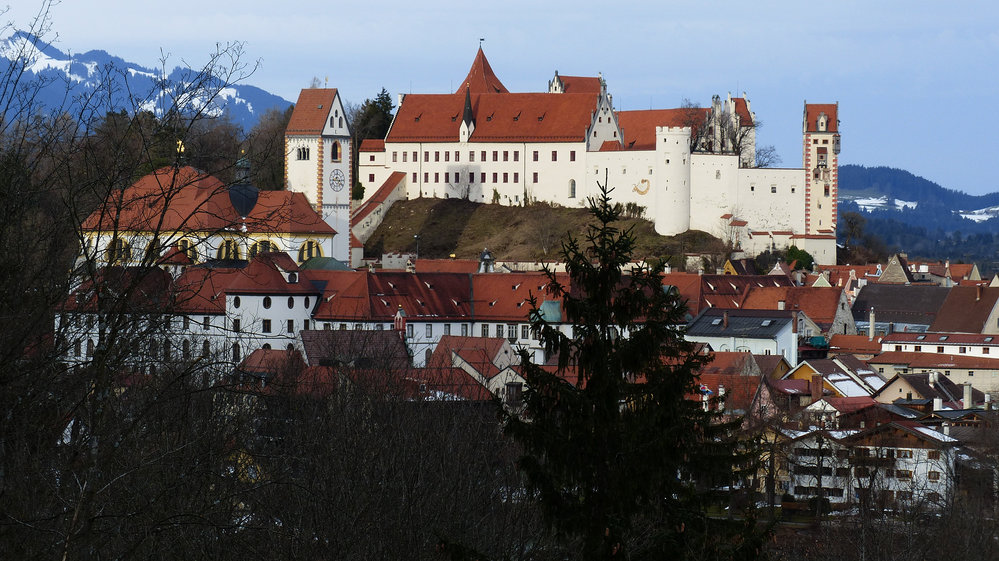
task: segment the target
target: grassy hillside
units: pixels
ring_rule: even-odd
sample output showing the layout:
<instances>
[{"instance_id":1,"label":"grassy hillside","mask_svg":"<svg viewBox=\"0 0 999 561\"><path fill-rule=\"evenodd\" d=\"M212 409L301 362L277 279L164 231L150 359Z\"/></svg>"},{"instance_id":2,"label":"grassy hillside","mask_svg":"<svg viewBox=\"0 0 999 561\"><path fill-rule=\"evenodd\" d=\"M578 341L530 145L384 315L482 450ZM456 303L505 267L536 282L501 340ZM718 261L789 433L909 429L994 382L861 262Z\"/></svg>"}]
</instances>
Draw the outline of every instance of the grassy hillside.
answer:
<instances>
[{"instance_id":1,"label":"grassy hillside","mask_svg":"<svg viewBox=\"0 0 999 561\"><path fill-rule=\"evenodd\" d=\"M498 205L473 203L466 200L426 198L396 202L381 225L365 246L365 257L379 257L385 252L416 252L415 235L419 235L419 253L421 258L447 258L452 252L459 258L477 258L483 248L488 248L498 260L557 260L565 234L570 233L582 238L591 219L589 211L579 208L565 208L538 203L525 207L510 207ZM657 235L650 220L631 218L620 222L621 229L633 226L638 244L636 257L648 258L673 257L673 263L678 264L678 258L684 251L720 251L724 248L719 240L701 232L691 231L682 236L668 237Z\"/></svg>"}]
</instances>

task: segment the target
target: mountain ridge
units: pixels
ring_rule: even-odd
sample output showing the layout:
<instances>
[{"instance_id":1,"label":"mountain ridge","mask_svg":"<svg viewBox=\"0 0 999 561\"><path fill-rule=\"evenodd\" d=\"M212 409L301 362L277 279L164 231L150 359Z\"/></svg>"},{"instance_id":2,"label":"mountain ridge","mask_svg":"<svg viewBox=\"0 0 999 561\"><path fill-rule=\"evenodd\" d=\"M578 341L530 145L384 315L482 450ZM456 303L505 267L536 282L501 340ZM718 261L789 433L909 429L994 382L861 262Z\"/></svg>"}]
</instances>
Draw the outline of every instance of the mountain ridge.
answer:
<instances>
[{"instance_id":1,"label":"mountain ridge","mask_svg":"<svg viewBox=\"0 0 999 561\"><path fill-rule=\"evenodd\" d=\"M193 78L205 78L200 75L205 69L176 66L167 73L163 70L147 68L100 49L92 49L80 54L68 54L29 32L18 30L0 39L0 72L17 74L21 86L40 85L31 103L55 111L68 111L72 113L128 110L132 113L147 110L159 116L176 102L181 110L200 111L214 117L225 115L246 130L252 128L263 114L272 107L284 111L293 103L250 84L226 84L222 77L211 75L209 83L218 88L218 95L210 98L189 94ZM102 106L88 106L97 90L108 95ZM16 115L19 110L15 106L10 113Z\"/></svg>"}]
</instances>

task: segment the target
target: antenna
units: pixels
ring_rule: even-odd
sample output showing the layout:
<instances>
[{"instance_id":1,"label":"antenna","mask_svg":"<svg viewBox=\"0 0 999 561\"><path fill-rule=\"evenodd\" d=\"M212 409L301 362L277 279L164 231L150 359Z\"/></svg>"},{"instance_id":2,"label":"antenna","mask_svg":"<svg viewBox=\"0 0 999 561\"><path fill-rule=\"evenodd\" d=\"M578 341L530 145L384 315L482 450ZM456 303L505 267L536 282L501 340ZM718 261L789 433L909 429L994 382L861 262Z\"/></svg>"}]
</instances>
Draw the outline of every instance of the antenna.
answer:
<instances>
[{"instance_id":1,"label":"antenna","mask_svg":"<svg viewBox=\"0 0 999 561\"><path fill-rule=\"evenodd\" d=\"M328 88L328 76L329 75L325 76L325 82L324 87Z\"/></svg>"},{"instance_id":2,"label":"antenna","mask_svg":"<svg viewBox=\"0 0 999 561\"><path fill-rule=\"evenodd\" d=\"M479 47L481 50L482 44L485 40L485 38L479 38Z\"/></svg>"}]
</instances>

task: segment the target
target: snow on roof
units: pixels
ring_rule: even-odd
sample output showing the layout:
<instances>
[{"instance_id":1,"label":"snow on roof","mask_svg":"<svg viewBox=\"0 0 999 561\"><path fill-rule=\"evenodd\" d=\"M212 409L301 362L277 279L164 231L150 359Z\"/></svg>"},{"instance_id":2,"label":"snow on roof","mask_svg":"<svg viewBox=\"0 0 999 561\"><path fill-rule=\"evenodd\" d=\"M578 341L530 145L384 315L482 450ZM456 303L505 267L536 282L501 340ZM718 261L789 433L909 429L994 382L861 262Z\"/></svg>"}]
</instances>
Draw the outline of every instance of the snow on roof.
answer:
<instances>
[{"instance_id":1,"label":"snow on roof","mask_svg":"<svg viewBox=\"0 0 999 561\"><path fill-rule=\"evenodd\" d=\"M914 427L915 430L920 433L927 437L935 439L942 442L949 442L947 443L957 442L957 439L936 431L928 427Z\"/></svg>"}]
</instances>

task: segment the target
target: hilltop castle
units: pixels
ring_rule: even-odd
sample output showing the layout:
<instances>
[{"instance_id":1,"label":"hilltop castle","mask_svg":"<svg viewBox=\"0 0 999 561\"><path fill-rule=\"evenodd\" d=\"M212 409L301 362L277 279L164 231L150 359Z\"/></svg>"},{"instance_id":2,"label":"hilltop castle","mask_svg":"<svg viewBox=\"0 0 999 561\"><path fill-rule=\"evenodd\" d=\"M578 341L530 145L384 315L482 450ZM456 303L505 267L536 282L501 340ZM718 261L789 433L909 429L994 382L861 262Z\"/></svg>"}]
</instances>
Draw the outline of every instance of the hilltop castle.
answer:
<instances>
[{"instance_id":1,"label":"hilltop castle","mask_svg":"<svg viewBox=\"0 0 999 561\"><path fill-rule=\"evenodd\" d=\"M603 77L554 76L544 93L512 93L501 83L480 48L466 77L454 94L404 94L385 140L365 140L359 148L358 179L366 186L365 200L352 211L348 208L350 136L337 90L303 89L286 134L287 187L305 194L337 232L344 234L348 225L362 243L378 224L385 206L398 198L439 197L516 206L536 199L569 207L582 206L606 179L617 202L642 206L660 234L675 235L694 228L715 235L752 254L793 244L810 252L819 264L835 264L839 135L838 104L804 104L802 169L756 168L755 116L747 99L715 96L710 107L616 112ZM349 236L340 235L333 256L347 260Z\"/></svg>"}]
</instances>

